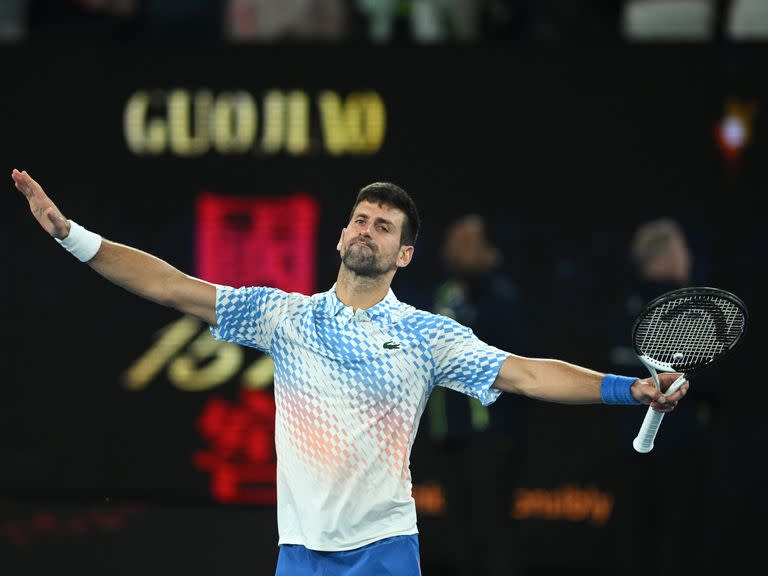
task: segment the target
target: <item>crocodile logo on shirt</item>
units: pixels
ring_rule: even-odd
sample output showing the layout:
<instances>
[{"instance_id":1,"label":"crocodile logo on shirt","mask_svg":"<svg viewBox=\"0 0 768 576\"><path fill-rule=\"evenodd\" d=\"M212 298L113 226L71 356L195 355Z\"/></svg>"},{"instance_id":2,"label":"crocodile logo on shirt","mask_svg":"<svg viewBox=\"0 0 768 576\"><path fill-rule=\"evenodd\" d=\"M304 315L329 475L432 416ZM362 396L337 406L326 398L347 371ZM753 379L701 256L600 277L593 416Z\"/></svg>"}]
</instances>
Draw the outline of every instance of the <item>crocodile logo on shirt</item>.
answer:
<instances>
[{"instance_id":1,"label":"crocodile logo on shirt","mask_svg":"<svg viewBox=\"0 0 768 576\"><path fill-rule=\"evenodd\" d=\"M383 348L388 349L398 349L400 348L400 344L392 341L388 341L383 344Z\"/></svg>"}]
</instances>

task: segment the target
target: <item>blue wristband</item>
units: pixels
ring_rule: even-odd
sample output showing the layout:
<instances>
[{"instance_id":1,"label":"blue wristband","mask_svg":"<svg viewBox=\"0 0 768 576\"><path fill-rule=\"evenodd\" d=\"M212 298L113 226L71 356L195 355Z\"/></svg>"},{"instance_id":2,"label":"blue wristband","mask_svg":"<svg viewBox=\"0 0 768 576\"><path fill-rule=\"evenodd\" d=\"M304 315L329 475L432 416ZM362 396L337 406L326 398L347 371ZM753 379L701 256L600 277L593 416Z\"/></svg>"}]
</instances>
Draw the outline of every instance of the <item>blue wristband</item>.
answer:
<instances>
[{"instance_id":1,"label":"blue wristband","mask_svg":"<svg viewBox=\"0 0 768 576\"><path fill-rule=\"evenodd\" d=\"M621 376L612 374L606 374L602 380L601 385L601 393L602 401L606 404L637 405L641 403L631 395L630 389L632 385L639 378Z\"/></svg>"}]
</instances>

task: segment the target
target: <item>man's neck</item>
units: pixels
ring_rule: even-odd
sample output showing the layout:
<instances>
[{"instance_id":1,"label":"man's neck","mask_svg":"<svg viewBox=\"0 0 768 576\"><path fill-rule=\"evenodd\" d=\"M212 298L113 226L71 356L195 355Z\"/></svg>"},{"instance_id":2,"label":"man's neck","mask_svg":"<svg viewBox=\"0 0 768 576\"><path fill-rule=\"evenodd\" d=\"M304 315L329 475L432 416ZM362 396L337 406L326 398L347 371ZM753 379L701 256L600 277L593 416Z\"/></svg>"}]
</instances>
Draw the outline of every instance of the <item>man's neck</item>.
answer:
<instances>
[{"instance_id":1,"label":"man's neck","mask_svg":"<svg viewBox=\"0 0 768 576\"><path fill-rule=\"evenodd\" d=\"M387 274L377 277L366 277L360 276L349 270L342 263L338 275L335 289L337 298L346 306L351 306L354 310L370 308L383 300L389 291L393 274Z\"/></svg>"}]
</instances>

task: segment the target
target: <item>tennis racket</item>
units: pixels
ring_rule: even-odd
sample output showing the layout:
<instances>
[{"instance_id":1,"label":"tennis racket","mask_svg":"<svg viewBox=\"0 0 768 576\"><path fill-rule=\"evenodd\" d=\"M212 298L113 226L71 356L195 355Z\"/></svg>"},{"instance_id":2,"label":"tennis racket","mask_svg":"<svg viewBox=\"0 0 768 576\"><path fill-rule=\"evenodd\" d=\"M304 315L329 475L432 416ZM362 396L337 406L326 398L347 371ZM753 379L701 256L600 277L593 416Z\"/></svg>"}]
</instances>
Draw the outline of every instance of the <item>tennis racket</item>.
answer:
<instances>
[{"instance_id":1,"label":"tennis racket","mask_svg":"<svg viewBox=\"0 0 768 576\"><path fill-rule=\"evenodd\" d=\"M691 287L668 292L658 297L646 305L633 324L632 335L635 352L652 375L657 389L661 390L657 372L679 372L683 373L663 394L669 395L675 392L688 378L695 371L714 362L734 347L744 333L748 316L746 306L738 297L724 290L707 287ZM665 414L649 408L632 447L640 453L650 452L653 448L656 435Z\"/></svg>"}]
</instances>

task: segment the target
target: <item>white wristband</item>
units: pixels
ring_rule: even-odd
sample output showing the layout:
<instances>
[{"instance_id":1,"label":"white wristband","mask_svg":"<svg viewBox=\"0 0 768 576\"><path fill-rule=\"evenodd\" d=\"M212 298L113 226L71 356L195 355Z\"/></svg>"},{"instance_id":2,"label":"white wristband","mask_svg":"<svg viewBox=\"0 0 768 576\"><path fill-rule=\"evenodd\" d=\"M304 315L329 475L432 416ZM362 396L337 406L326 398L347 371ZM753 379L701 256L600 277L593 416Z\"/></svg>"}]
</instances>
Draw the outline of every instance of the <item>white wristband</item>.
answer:
<instances>
[{"instance_id":1,"label":"white wristband","mask_svg":"<svg viewBox=\"0 0 768 576\"><path fill-rule=\"evenodd\" d=\"M69 234L63 239L54 238L56 241L82 262L86 262L93 258L100 248L102 240L101 236L86 229L69 218L70 228Z\"/></svg>"}]
</instances>

